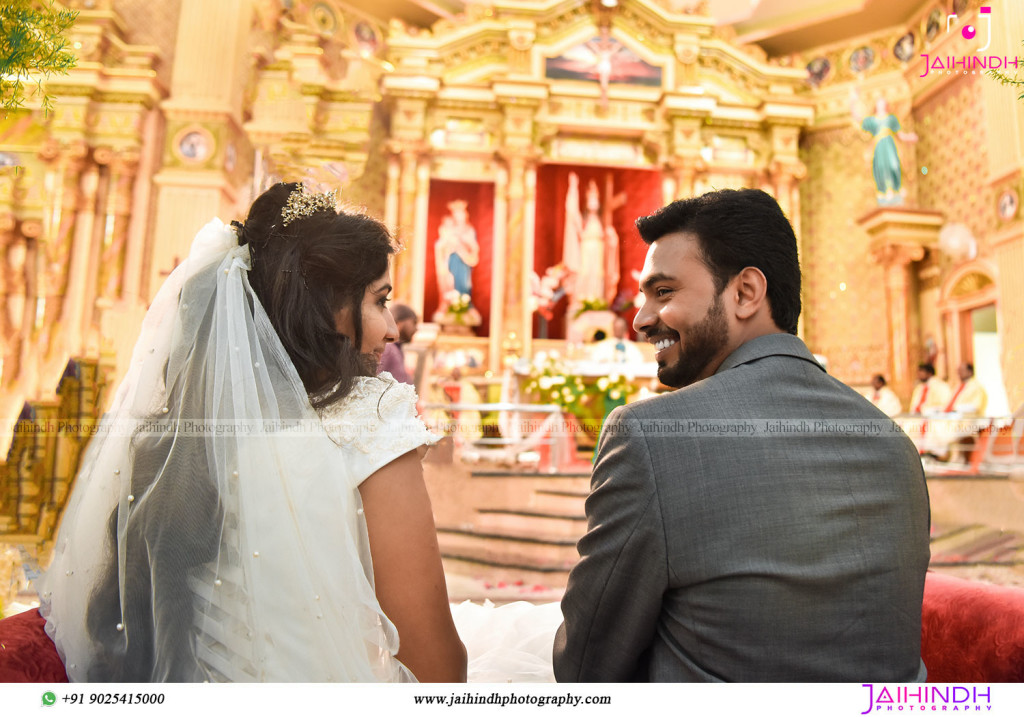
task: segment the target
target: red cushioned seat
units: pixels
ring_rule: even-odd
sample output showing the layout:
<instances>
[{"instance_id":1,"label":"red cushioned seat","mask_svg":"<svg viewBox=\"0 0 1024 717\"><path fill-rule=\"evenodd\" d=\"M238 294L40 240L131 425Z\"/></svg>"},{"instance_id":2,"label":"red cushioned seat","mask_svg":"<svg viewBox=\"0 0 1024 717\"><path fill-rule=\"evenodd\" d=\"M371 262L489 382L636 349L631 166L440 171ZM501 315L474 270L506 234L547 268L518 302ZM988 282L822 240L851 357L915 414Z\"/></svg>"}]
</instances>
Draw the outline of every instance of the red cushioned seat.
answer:
<instances>
[{"instance_id":1,"label":"red cushioned seat","mask_svg":"<svg viewBox=\"0 0 1024 717\"><path fill-rule=\"evenodd\" d=\"M45 621L38 611L34 609L0 620L0 682L62 683L68 681L63 664L54 644L45 632Z\"/></svg>"},{"instance_id":2,"label":"red cushioned seat","mask_svg":"<svg viewBox=\"0 0 1024 717\"><path fill-rule=\"evenodd\" d=\"M926 579L922 617L922 656L928 669L928 682L951 683L1024 682L1024 589L1000 586L929 572ZM36 609L0 620L0 682L32 682L49 683L68 682L65 670L54 645L44 631L45 621Z\"/></svg>"},{"instance_id":3,"label":"red cushioned seat","mask_svg":"<svg viewBox=\"0 0 1024 717\"><path fill-rule=\"evenodd\" d=\"M928 682L951 683L1024 682L1024 589L1000 586L929 572L926 579L922 617L922 656L928 671Z\"/></svg>"}]
</instances>

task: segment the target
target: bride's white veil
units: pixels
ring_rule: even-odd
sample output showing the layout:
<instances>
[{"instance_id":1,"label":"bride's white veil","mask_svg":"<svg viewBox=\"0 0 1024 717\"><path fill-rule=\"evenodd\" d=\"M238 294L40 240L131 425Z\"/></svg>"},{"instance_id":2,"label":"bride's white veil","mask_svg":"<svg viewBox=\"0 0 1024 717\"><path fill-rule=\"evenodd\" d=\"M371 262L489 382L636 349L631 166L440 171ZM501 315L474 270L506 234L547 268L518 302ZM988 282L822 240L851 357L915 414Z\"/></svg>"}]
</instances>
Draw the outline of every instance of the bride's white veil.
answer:
<instances>
[{"instance_id":1,"label":"bride's white veil","mask_svg":"<svg viewBox=\"0 0 1024 717\"><path fill-rule=\"evenodd\" d=\"M388 681L413 679L393 656L398 650L397 633L377 603L359 495L334 442L325 434L296 371L249 282L250 254L232 229L215 220L198 232L188 257L168 278L147 314L128 371L85 454L59 534L52 565L39 584L43 614L72 681Z\"/></svg>"}]
</instances>

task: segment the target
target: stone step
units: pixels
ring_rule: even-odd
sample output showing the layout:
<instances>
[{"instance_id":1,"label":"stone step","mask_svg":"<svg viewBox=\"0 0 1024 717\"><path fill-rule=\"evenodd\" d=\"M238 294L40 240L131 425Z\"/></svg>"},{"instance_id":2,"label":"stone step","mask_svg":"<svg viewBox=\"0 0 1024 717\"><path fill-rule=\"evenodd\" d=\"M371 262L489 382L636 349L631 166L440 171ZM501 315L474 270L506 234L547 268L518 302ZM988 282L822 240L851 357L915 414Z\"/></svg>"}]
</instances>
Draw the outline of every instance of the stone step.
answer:
<instances>
[{"instance_id":1,"label":"stone step","mask_svg":"<svg viewBox=\"0 0 1024 717\"><path fill-rule=\"evenodd\" d=\"M485 531L477 528L455 527L438 527L438 540L442 555L471 555L479 559L497 563L533 568L547 565L570 566L578 561L577 538L520 531Z\"/></svg>"},{"instance_id":2,"label":"stone step","mask_svg":"<svg viewBox=\"0 0 1024 717\"><path fill-rule=\"evenodd\" d=\"M458 551L452 550L442 551L442 561L446 574L467 577L492 585L514 585L518 583L549 589L564 589L567 583L569 571L575 562L567 563L548 560L543 562L524 563L493 557L468 549Z\"/></svg>"},{"instance_id":3,"label":"stone step","mask_svg":"<svg viewBox=\"0 0 1024 717\"><path fill-rule=\"evenodd\" d=\"M976 524L945 531L937 531L931 542L931 564L935 566L972 564L976 565L1024 563L1024 538L1016 533Z\"/></svg>"},{"instance_id":4,"label":"stone step","mask_svg":"<svg viewBox=\"0 0 1024 717\"><path fill-rule=\"evenodd\" d=\"M577 540L586 532L586 518L580 505L574 510L565 510L538 508L477 508L473 526L478 532L514 534L526 531L530 534L555 536Z\"/></svg>"},{"instance_id":5,"label":"stone step","mask_svg":"<svg viewBox=\"0 0 1024 717\"><path fill-rule=\"evenodd\" d=\"M585 489L569 489L545 488L535 491L530 505L535 508L555 511L566 512L572 511L584 516L585 501L590 492L589 486Z\"/></svg>"}]
</instances>

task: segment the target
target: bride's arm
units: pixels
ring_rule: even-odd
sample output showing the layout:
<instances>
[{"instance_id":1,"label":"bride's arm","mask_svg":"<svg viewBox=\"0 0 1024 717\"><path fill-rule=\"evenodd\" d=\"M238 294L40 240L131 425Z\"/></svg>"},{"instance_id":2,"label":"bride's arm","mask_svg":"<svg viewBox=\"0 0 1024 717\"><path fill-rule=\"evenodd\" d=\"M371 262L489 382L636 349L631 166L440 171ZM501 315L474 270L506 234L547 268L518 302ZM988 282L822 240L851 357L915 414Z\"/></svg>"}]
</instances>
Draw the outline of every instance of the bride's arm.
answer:
<instances>
[{"instance_id":1,"label":"bride's arm","mask_svg":"<svg viewBox=\"0 0 1024 717\"><path fill-rule=\"evenodd\" d=\"M384 612L394 623L399 633L400 647L398 658L422 682L458 682L466 680L467 656L452 619L430 501L425 485L418 450L406 453L377 471L360 484L373 564L376 595Z\"/></svg>"}]
</instances>

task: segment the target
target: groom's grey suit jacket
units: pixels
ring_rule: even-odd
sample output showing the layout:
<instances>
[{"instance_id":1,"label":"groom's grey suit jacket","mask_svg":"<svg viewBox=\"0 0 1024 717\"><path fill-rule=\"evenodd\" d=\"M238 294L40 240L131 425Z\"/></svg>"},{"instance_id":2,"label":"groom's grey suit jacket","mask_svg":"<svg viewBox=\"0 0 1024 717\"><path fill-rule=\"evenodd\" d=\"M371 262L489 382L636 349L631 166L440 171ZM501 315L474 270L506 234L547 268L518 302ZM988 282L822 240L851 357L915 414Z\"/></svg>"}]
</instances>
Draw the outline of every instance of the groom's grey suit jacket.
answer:
<instances>
[{"instance_id":1,"label":"groom's grey suit jacket","mask_svg":"<svg viewBox=\"0 0 1024 717\"><path fill-rule=\"evenodd\" d=\"M604 426L586 508L589 532L578 544L581 559L572 571L562 605L564 620L555 639L554 666L558 681L818 681L901 682L925 678L920 656L923 585L929 558L929 506L922 467L913 443L860 394L826 374L800 339L785 333L751 339L730 355L712 377L675 392L615 409Z\"/></svg>"}]
</instances>

